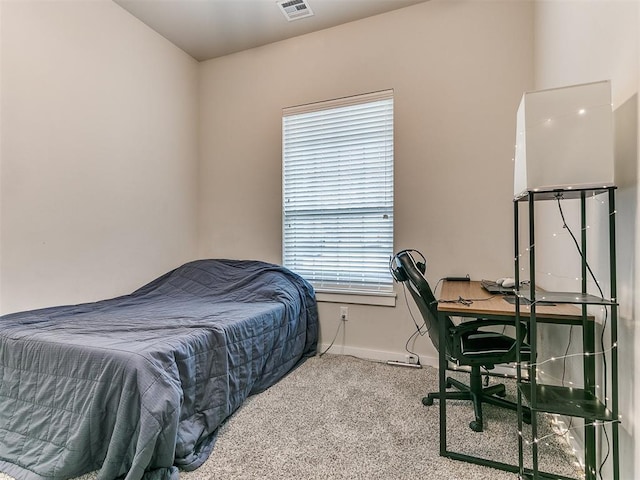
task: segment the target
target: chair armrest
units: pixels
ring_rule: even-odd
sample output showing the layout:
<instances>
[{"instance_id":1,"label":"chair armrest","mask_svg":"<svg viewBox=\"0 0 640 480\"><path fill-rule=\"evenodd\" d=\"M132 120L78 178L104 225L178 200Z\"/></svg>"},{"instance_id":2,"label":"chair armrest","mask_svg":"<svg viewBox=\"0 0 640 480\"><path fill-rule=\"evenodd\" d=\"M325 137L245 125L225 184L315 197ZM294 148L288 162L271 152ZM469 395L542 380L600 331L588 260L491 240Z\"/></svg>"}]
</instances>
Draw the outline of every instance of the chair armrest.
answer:
<instances>
[{"instance_id":1,"label":"chair armrest","mask_svg":"<svg viewBox=\"0 0 640 480\"><path fill-rule=\"evenodd\" d=\"M469 365L474 364L494 365L496 363L506 363L516 360L518 345L524 343L528 335L528 327L521 321L520 339L517 339L509 335L503 335L514 341L509 349L497 357L495 354L482 356L475 355L472 360L468 359L462 350L465 334L476 332L485 327L506 326L516 327L515 319L511 318L505 318L503 319L479 319L461 323L449 329L449 338L451 343L452 353L452 357L463 364L466 361L470 361ZM495 335L502 335L498 331Z\"/></svg>"},{"instance_id":2,"label":"chair armrest","mask_svg":"<svg viewBox=\"0 0 640 480\"><path fill-rule=\"evenodd\" d=\"M450 334L454 339L459 337L465 333L478 330L484 327L501 326L511 326L515 327L515 319L478 319L476 320L461 323L450 329ZM520 342L524 341L528 334L528 329L525 322L521 321L521 331Z\"/></svg>"},{"instance_id":3,"label":"chair armrest","mask_svg":"<svg viewBox=\"0 0 640 480\"><path fill-rule=\"evenodd\" d=\"M451 334L464 333L471 331L476 330L483 327L500 326L515 326L515 319L497 319L493 320L489 319L478 319L472 321L464 322L457 325L451 329ZM521 322L525 328L526 331L526 324L523 322Z\"/></svg>"}]
</instances>

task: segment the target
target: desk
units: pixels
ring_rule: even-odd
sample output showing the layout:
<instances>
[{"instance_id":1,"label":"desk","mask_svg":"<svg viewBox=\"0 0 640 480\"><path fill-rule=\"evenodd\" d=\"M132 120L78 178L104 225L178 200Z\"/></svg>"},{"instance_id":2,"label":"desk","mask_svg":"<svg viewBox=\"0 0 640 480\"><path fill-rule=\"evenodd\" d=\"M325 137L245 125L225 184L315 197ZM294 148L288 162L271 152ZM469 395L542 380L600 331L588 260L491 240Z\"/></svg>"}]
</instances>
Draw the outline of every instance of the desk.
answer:
<instances>
[{"instance_id":1,"label":"desk","mask_svg":"<svg viewBox=\"0 0 640 480\"><path fill-rule=\"evenodd\" d=\"M483 289L480 281L443 281L438 307L438 315L440 323L447 316L498 319L511 318L515 321L515 306L504 299L502 295L493 295ZM519 465L513 465L454 452L447 449L446 436L446 399L440 398L440 455L450 458L478 464L511 472L519 473ZM545 305L537 304L535 309L537 322L544 323L570 324L583 325L582 310L574 305L567 304ZM445 349L441 348L439 352L439 390L441 394L446 391L446 372L448 365ZM521 304L519 316L525 320L529 317L529 306ZM439 345L446 345L446 333L443 329L439 329ZM557 475L546 474L540 472L541 477L558 478L568 478ZM469 304L455 302L461 298L473 301ZM586 317L593 321L593 316ZM470 431L471 436L475 433Z\"/></svg>"},{"instance_id":2,"label":"desk","mask_svg":"<svg viewBox=\"0 0 640 480\"><path fill-rule=\"evenodd\" d=\"M502 295L492 295L484 289L479 281L444 281L439 300L444 301L454 301L460 298L475 300L470 306L459 303L439 303L438 312L445 315L454 316L492 318L515 318L515 305L511 304L504 299ZM536 318L541 322L548 323L571 324L582 325L582 311L574 305L568 304L545 305L538 303L536 307ZM520 316L525 318L529 317L529 306L521 304Z\"/></svg>"}]
</instances>

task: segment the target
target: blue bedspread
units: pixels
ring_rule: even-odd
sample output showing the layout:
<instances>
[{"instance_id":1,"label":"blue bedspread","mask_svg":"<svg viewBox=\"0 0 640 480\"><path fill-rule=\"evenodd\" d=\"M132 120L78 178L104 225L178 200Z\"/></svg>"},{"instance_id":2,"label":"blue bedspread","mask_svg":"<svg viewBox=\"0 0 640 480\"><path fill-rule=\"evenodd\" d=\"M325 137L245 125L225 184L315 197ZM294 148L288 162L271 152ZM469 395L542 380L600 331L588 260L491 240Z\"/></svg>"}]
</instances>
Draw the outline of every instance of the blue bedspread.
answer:
<instances>
[{"instance_id":1,"label":"blue bedspread","mask_svg":"<svg viewBox=\"0 0 640 480\"><path fill-rule=\"evenodd\" d=\"M318 317L313 289L307 282L283 267L256 261L202 260L183 265L129 295L99 302L10 314L0 317L0 470L20 479L65 479L99 469L99 479L175 479L179 468L191 470L200 466L211 453L219 425L250 395L268 388L317 348Z\"/></svg>"}]
</instances>

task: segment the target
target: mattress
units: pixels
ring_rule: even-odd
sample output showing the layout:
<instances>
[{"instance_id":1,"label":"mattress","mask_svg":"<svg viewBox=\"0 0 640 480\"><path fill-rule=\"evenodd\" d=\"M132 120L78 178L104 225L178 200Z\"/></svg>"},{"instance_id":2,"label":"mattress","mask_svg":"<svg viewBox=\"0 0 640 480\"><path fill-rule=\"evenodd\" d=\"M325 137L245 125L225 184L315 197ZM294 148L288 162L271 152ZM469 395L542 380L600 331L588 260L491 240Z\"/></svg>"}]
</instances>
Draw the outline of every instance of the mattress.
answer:
<instances>
[{"instance_id":1,"label":"mattress","mask_svg":"<svg viewBox=\"0 0 640 480\"><path fill-rule=\"evenodd\" d=\"M271 386L306 357L314 354L317 346L318 318L313 288L302 278L281 266L255 261L220 260L198 260L175 269L128 295L93 303L56 307L0 316L0 470L19 479L66 479L99 469L99 479L177 479L179 469L192 470L201 465L211 453L219 426L250 396Z\"/></svg>"}]
</instances>

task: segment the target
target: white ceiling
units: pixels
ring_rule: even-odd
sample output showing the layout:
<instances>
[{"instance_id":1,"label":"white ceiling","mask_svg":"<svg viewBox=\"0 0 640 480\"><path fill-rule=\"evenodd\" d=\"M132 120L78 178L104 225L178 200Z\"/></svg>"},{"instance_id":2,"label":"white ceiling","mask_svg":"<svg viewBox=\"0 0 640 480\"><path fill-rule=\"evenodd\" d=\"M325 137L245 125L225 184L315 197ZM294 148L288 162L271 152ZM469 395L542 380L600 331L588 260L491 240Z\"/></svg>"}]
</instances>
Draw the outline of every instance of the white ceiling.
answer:
<instances>
[{"instance_id":1,"label":"white ceiling","mask_svg":"<svg viewBox=\"0 0 640 480\"><path fill-rule=\"evenodd\" d=\"M113 0L143 22L199 61L206 60L334 26L423 2L429 0L306 0L315 15L291 21L286 19L275 0Z\"/></svg>"}]
</instances>

